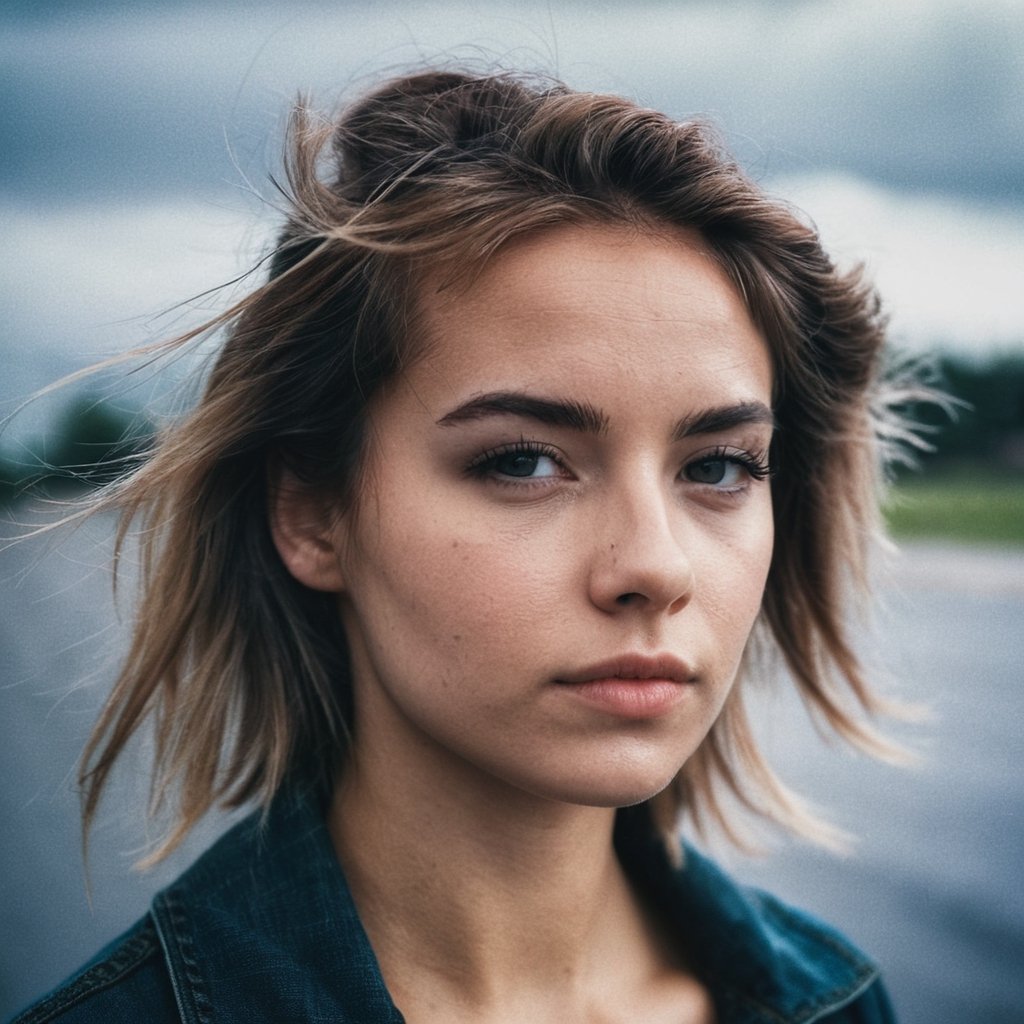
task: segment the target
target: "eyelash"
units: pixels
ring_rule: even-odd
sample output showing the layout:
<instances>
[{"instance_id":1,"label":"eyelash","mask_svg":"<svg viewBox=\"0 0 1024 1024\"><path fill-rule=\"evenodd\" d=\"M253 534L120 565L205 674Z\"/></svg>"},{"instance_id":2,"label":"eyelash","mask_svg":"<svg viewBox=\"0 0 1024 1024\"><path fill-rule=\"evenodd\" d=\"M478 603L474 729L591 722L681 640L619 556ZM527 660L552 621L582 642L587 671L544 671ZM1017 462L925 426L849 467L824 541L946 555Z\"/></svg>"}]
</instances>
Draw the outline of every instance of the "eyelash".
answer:
<instances>
[{"instance_id":1,"label":"eyelash","mask_svg":"<svg viewBox=\"0 0 1024 1024\"><path fill-rule=\"evenodd\" d=\"M552 447L539 443L521 439L517 442L497 446L486 450L476 457L466 469L470 475L481 478L489 478L497 482L519 486L529 483L531 478L525 477L519 479L494 472L494 467L498 459L512 455L520 455L532 458L546 457L552 460L555 464L564 469L564 463L558 451Z\"/></svg>"},{"instance_id":2,"label":"eyelash","mask_svg":"<svg viewBox=\"0 0 1024 1024\"><path fill-rule=\"evenodd\" d=\"M751 452L726 446L721 446L703 454L687 463L687 467L707 462L723 461L740 466L754 481L760 481L770 477L773 473L768 451Z\"/></svg>"},{"instance_id":3,"label":"eyelash","mask_svg":"<svg viewBox=\"0 0 1024 1024\"><path fill-rule=\"evenodd\" d=\"M489 478L497 482L514 486L522 486L533 480L550 478L513 477L495 472L495 465L499 459L511 455L521 455L530 458L548 458L561 468L565 468L559 452L552 447L539 443L521 439L516 442L487 449L475 458L467 468L467 474L480 478ZM725 462L740 466L752 480L761 481L771 476L773 472L767 451L751 452L725 446L720 446L688 462L680 473L685 473L687 468L709 462ZM721 488L724 494L739 488Z\"/></svg>"}]
</instances>

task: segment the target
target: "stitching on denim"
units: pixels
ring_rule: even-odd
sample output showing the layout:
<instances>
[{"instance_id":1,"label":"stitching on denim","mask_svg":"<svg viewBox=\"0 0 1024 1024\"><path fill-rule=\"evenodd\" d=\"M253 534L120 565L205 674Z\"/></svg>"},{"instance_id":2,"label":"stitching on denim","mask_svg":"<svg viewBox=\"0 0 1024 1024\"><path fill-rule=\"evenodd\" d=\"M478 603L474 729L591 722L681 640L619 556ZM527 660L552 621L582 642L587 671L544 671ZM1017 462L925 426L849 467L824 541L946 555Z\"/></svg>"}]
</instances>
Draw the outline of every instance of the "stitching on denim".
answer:
<instances>
[{"instance_id":1,"label":"stitching on denim","mask_svg":"<svg viewBox=\"0 0 1024 1024\"><path fill-rule=\"evenodd\" d=\"M43 1024L76 1005L93 994L109 987L129 974L141 965L145 960L159 949L152 923L147 918L141 928L131 935L106 958L86 970L68 984L14 1020L11 1024Z\"/></svg>"},{"instance_id":2,"label":"stitching on denim","mask_svg":"<svg viewBox=\"0 0 1024 1024\"><path fill-rule=\"evenodd\" d=\"M165 892L163 902L168 912L168 920L171 927L189 988L194 1015L199 1024L211 1024L213 1007L205 987L194 950L194 946L183 905L176 900L172 892ZM178 985L174 990L178 993Z\"/></svg>"},{"instance_id":3,"label":"stitching on denim","mask_svg":"<svg viewBox=\"0 0 1024 1024\"><path fill-rule=\"evenodd\" d=\"M741 992L731 993L736 1004L759 1013L762 1017L778 1024L813 1024L821 1019L823 1015L835 1012L849 1005L867 990L880 977L874 968L861 967L858 972L853 984L841 986L819 996L814 1002L798 1008L792 1015L779 1013L776 1009L751 996Z\"/></svg>"},{"instance_id":4,"label":"stitching on denim","mask_svg":"<svg viewBox=\"0 0 1024 1024\"><path fill-rule=\"evenodd\" d=\"M867 990L880 977L877 969L856 953L840 939L825 932L797 912L769 896L760 900L762 913L775 916L782 920L789 930L804 934L834 953L856 971L852 983L839 986L817 996L814 1001L798 1008L793 1015L784 1015L755 997L739 992L731 993L736 1005L755 1011L776 1024L814 1024L827 1014L833 1013L849 1005Z\"/></svg>"},{"instance_id":5,"label":"stitching on denim","mask_svg":"<svg viewBox=\"0 0 1024 1024\"><path fill-rule=\"evenodd\" d=\"M795 1011L793 1015L787 1014L783 1015L754 996L739 992L735 996L737 1004L751 1010L755 1010L766 1018L781 1024L812 1024L821 1018L822 1014L831 1014L847 1006L880 977L878 971L868 967L859 968L852 984L839 986L821 994L811 1002Z\"/></svg>"},{"instance_id":6,"label":"stitching on denim","mask_svg":"<svg viewBox=\"0 0 1024 1024\"><path fill-rule=\"evenodd\" d=\"M822 1019L823 1013L833 1013L850 1005L868 990L879 978L878 971L870 970L862 980L860 985L848 993L845 999L841 999L832 1005L824 1008L816 1015L807 1019L801 1024L814 1024Z\"/></svg>"}]
</instances>

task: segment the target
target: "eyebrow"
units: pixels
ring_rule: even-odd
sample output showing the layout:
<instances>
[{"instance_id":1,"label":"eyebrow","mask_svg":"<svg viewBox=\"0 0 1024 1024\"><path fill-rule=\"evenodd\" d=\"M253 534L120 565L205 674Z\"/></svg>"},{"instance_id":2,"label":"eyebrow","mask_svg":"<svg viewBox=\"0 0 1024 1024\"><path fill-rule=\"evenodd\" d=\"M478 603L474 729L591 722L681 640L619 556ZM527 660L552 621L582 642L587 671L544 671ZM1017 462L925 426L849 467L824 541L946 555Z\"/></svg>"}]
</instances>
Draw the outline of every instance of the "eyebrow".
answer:
<instances>
[{"instance_id":1,"label":"eyebrow","mask_svg":"<svg viewBox=\"0 0 1024 1024\"><path fill-rule=\"evenodd\" d=\"M724 406L710 408L682 418L675 425L672 436L675 442L690 436L719 432L747 425L767 425L775 429L775 418L771 408L759 401L747 401Z\"/></svg>"},{"instance_id":2,"label":"eyebrow","mask_svg":"<svg viewBox=\"0 0 1024 1024\"><path fill-rule=\"evenodd\" d=\"M532 419L546 425L565 427L584 433L601 435L608 430L608 417L589 403L562 399L548 399L512 391L499 391L478 396L457 407L437 421L439 425L450 425L497 415L510 415Z\"/></svg>"},{"instance_id":3,"label":"eyebrow","mask_svg":"<svg viewBox=\"0 0 1024 1024\"><path fill-rule=\"evenodd\" d=\"M437 421L438 425L446 426L498 416L516 416L534 420L546 425L564 427L584 433L599 435L606 433L609 426L609 417L590 403L564 399L550 399L515 391L496 391L477 396L451 410ZM709 408L686 416L677 421L672 432L672 441L678 441L690 436L724 431L741 426L763 424L775 427L775 420L771 408L759 401L746 401L728 405Z\"/></svg>"}]
</instances>

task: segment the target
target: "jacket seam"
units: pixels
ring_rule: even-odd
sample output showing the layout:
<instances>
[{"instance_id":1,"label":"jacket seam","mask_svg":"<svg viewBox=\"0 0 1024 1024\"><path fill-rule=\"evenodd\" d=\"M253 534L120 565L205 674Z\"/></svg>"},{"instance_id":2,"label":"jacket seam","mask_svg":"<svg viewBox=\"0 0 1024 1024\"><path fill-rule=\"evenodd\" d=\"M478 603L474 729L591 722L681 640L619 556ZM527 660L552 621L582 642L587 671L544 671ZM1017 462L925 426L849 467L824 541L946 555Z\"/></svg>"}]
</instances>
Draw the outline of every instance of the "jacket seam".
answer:
<instances>
[{"instance_id":1,"label":"jacket seam","mask_svg":"<svg viewBox=\"0 0 1024 1024\"><path fill-rule=\"evenodd\" d=\"M183 905L176 899L171 891L164 891L153 904L157 933L164 950L173 991L182 1022L201 1024L212 1024L213 1006L206 992L198 961L194 952L194 945ZM177 969L179 960L184 976L184 985ZM167 911L165 915L158 912L162 909Z\"/></svg>"},{"instance_id":2,"label":"jacket seam","mask_svg":"<svg viewBox=\"0 0 1024 1024\"><path fill-rule=\"evenodd\" d=\"M17 1018L11 1024L44 1024L93 995L110 987L120 981L138 968L142 963L159 950L151 921L147 920L140 931L130 936L107 957L84 971L69 983Z\"/></svg>"},{"instance_id":3,"label":"jacket seam","mask_svg":"<svg viewBox=\"0 0 1024 1024\"><path fill-rule=\"evenodd\" d=\"M771 1021L775 1024L814 1024L828 1015L836 1012L852 1004L880 977L876 969L862 967L854 984L833 990L817 999L813 1004L792 1013L783 1013L753 997L738 992L735 996L737 1003L760 1014L763 1019Z\"/></svg>"},{"instance_id":4,"label":"jacket seam","mask_svg":"<svg viewBox=\"0 0 1024 1024\"><path fill-rule=\"evenodd\" d=\"M877 971L871 970L860 985L849 992L846 998L837 1002L831 1006L824 1009L814 1016L807 1019L803 1024L814 1024L822 1019L825 1013L834 1013L851 1005L858 999L873 985L878 981L880 976Z\"/></svg>"},{"instance_id":5,"label":"jacket seam","mask_svg":"<svg viewBox=\"0 0 1024 1024\"><path fill-rule=\"evenodd\" d=\"M838 1011L852 1002L879 978L878 969L852 950L847 943L816 926L802 915L769 895L771 909L791 931L800 933L823 945L854 970L855 976L851 984L835 988L808 1005L797 1016L782 1018L775 1014L775 1019L793 1024L813 1024L824 1016Z\"/></svg>"}]
</instances>

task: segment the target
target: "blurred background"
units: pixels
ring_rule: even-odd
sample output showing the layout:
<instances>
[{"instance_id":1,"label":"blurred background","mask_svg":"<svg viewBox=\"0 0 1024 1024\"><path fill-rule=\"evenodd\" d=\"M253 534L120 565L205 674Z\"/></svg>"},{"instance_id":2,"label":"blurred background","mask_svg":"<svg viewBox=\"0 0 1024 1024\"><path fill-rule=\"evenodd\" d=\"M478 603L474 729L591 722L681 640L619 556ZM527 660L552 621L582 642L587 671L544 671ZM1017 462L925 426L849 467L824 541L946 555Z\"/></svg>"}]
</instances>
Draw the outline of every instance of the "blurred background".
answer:
<instances>
[{"instance_id":1,"label":"blurred background","mask_svg":"<svg viewBox=\"0 0 1024 1024\"><path fill-rule=\"evenodd\" d=\"M954 419L926 412L936 450L896 481L887 515L902 550L879 569L881 604L866 643L902 695L930 702L936 719L906 735L926 752L923 766L909 773L825 750L790 699L763 700L765 727L782 775L862 838L854 855L842 861L792 845L759 862L723 852L732 870L837 923L882 962L904 1022L916 1024L1024 1023L1024 476L1024 5L1017 0L844 2L557 2L193 3L155 0L33 3L5 0L0 11L0 284L4 321L0 344L0 501L4 538L23 531L43 493L66 498L74 468L142 443L190 363L101 375L39 399L14 414L28 395L68 373L134 346L176 334L223 308L235 290L208 291L243 274L268 248L278 219L267 174L275 169L286 110L300 88L326 108L389 72L440 60L483 70L498 66L554 73L576 87L620 93L675 115L712 118L751 175L810 214L839 262L865 261L888 304L895 358L925 360L935 380L964 400ZM91 856L92 905L86 900L73 783L75 761L116 666L132 611L129 586L116 613L109 578L110 522L96 521L83 530L0 547L0 1018L51 986L141 913L154 890L171 879L225 822L213 820L174 860L143 876L129 869L144 846L145 750L122 772L101 816Z\"/></svg>"}]
</instances>

